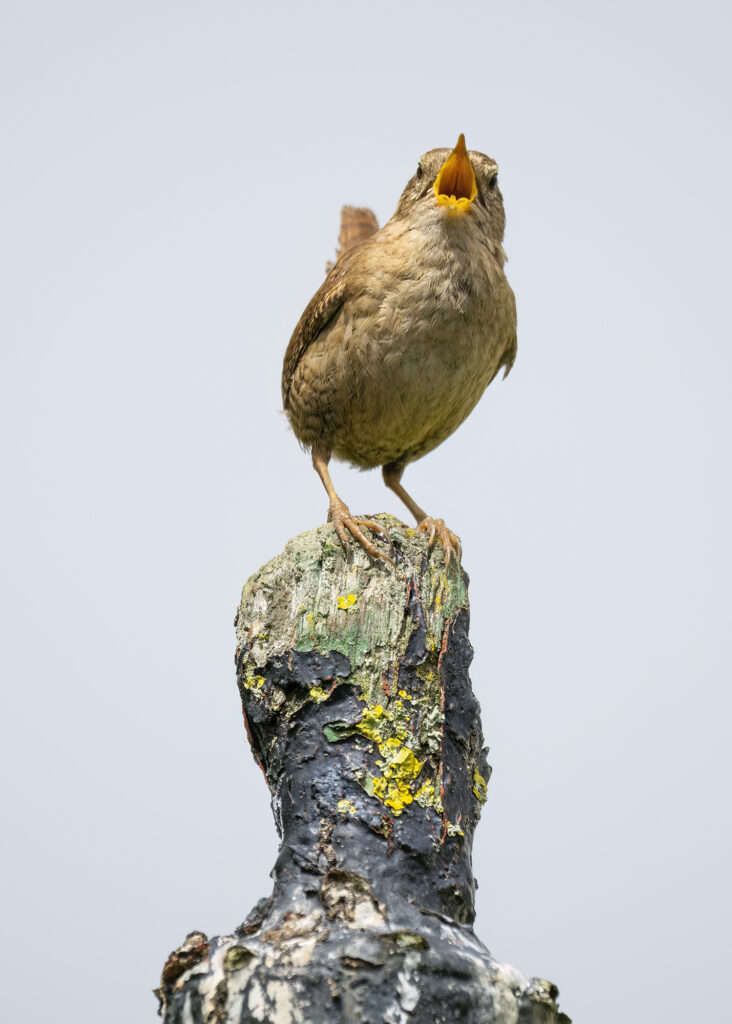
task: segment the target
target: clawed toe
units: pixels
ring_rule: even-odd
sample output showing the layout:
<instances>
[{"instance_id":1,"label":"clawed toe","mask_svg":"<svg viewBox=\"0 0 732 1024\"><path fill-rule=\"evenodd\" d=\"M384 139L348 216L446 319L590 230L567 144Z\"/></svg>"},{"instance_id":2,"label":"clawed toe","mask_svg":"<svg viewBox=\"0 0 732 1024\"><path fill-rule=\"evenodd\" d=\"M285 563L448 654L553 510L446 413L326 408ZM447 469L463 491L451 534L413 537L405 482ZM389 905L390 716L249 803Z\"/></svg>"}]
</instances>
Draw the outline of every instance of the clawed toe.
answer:
<instances>
[{"instance_id":1,"label":"clawed toe","mask_svg":"<svg viewBox=\"0 0 732 1024\"><path fill-rule=\"evenodd\" d=\"M429 545L431 549L438 538L443 548L445 561L448 566L454 560L459 566L462 556L462 549L460 538L448 529L443 519L435 519L430 516L425 516L417 526L420 531L427 532Z\"/></svg>"},{"instance_id":2,"label":"clawed toe","mask_svg":"<svg viewBox=\"0 0 732 1024\"><path fill-rule=\"evenodd\" d=\"M393 565L392 559L382 552L376 546L366 535L362 530L369 529L383 537L385 534L382 526L373 520L359 518L352 516L347 506L342 502L334 503L330 506L328 518L332 523L345 550L347 559L350 559L350 550L349 533L364 549L372 558L381 558Z\"/></svg>"}]
</instances>

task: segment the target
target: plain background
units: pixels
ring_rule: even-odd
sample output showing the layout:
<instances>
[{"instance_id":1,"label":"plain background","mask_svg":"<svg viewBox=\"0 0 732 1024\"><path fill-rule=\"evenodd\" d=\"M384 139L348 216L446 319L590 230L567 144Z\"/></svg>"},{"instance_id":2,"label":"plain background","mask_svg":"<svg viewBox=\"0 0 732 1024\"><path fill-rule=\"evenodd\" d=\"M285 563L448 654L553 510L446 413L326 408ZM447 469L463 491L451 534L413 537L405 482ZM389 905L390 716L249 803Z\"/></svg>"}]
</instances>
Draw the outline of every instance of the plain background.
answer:
<instances>
[{"instance_id":1,"label":"plain background","mask_svg":"<svg viewBox=\"0 0 732 1024\"><path fill-rule=\"evenodd\" d=\"M729 1014L730 714L730 174L728 7L719 3L271 3L28 3L2 13L2 500L3 1016L8 1020L128 1023L155 1019L154 988L164 959L190 929L230 932L269 888L277 844L263 781L247 749L234 679L232 619L242 583L293 535L324 521L326 496L280 412L280 364L291 331L334 252L341 203L369 204L384 222L425 149L453 145L459 133L498 160L508 219L508 273L519 302L519 358L508 381L494 384L464 427L404 478L419 501L461 535L472 584L474 679L494 771L473 857L480 885L476 931L499 959L559 983L562 1007L580 1024L722 1020ZM335 482L355 512L404 512L379 477L335 465Z\"/></svg>"}]
</instances>

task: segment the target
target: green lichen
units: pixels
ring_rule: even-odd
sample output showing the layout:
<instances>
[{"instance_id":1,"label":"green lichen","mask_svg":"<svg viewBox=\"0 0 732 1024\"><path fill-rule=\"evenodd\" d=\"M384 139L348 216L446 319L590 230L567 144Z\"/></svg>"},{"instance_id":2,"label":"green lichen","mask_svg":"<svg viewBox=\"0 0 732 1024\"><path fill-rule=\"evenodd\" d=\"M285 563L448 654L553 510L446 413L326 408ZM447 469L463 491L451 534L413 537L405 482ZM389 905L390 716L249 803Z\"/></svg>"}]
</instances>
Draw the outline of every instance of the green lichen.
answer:
<instances>
[{"instance_id":1,"label":"green lichen","mask_svg":"<svg viewBox=\"0 0 732 1024\"><path fill-rule=\"evenodd\" d=\"M363 788L397 817L414 801L442 812L437 785L418 781L419 775L441 778L442 717L442 685L438 665L447 626L461 608L469 607L462 572L454 565L446 569L440 544L430 549L425 535L388 516L376 516L399 554L397 567L374 562L354 543L350 562L346 558L331 526L320 527L290 541L282 554L262 568L244 587L237 622L238 648L245 652L244 687L266 703L266 707L290 718L307 702L326 703L336 685L349 684L364 703L359 721L332 721L323 726L324 738L331 744L359 735L376 745L374 767L362 781ZM349 660L349 675L323 687L317 685L306 689L263 684L263 667L294 649L298 651L339 652ZM399 679L399 667L416 624L409 604L416 587L424 618L427 656L407 690L391 691L389 681Z\"/></svg>"},{"instance_id":2,"label":"green lichen","mask_svg":"<svg viewBox=\"0 0 732 1024\"><path fill-rule=\"evenodd\" d=\"M406 614L405 584L411 578L420 579L429 650L439 650L446 621L461 607L467 607L467 596L461 573L456 566L446 571L440 545L430 550L424 535L414 533L392 517L380 516L384 529L402 549L405 559L398 572L385 564L382 571L375 573L367 555L354 544L352 563L345 562L337 542L332 544L333 528L325 527L292 540L287 547L296 546L300 557L296 573L290 573L291 579L284 581L296 598L295 649L302 650L340 651L349 658L353 670L363 667L372 670L380 667L380 672L368 672L379 679L393 657L395 649L403 654L413 625ZM280 561L288 561L286 552L258 574L275 577L281 570ZM239 633L245 632L248 615L240 615ZM242 605L248 604L249 595L245 586ZM428 572L422 572L424 558L428 565ZM312 590L313 579L318 581L317 591Z\"/></svg>"},{"instance_id":3,"label":"green lichen","mask_svg":"<svg viewBox=\"0 0 732 1024\"><path fill-rule=\"evenodd\" d=\"M427 779L415 794L414 797L415 801L423 807L431 807L442 815L443 809L439 793L431 779Z\"/></svg>"},{"instance_id":4,"label":"green lichen","mask_svg":"<svg viewBox=\"0 0 732 1024\"><path fill-rule=\"evenodd\" d=\"M223 964L225 972L230 973L238 970L245 966L254 956L253 952L244 946L232 946L226 953Z\"/></svg>"},{"instance_id":5,"label":"green lichen","mask_svg":"<svg viewBox=\"0 0 732 1024\"><path fill-rule=\"evenodd\" d=\"M429 948L429 944L424 936L410 931L403 930L389 933L383 937L391 940L397 947L405 949L425 949Z\"/></svg>"},{"instance_id":6,"label":"green lichen","mask_svg":"<svg viewBox=\"0 0 732 1024\"><path fill-rule=\"evenodd\" d=\"M339 742L344 739L352 735L356 732L356 728L351 724L344 721L334 721L323 725L323 732L328 742L333 743Z\"/></svg>"},{"instance_id":7,"label":"green lichen","mask_svg":"<svg viewBox=\"0 0 732 1024\"><path fill-rule=\"evenodd\" d=\"M442 738L442 729L444 722L444 716L440 707L432 705L425 709L420 720L418 733L420 745L431 753L437 754L441 748Z\"/></svg>"}]
</instances>

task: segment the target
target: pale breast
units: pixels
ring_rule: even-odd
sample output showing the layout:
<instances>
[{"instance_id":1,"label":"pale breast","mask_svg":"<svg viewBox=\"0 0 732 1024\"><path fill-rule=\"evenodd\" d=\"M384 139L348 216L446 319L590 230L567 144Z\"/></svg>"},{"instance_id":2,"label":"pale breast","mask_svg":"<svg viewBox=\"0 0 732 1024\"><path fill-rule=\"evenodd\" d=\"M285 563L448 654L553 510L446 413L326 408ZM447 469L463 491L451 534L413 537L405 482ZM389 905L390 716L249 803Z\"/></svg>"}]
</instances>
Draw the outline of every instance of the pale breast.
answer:
<instances>
[{"instance_id":1,"label":"pale breast","mask_svg":"<svg viewBox=\"0 0 732 1024\"><path fill-rule=\"evenodd\" d=\"M424 245L417 275L411 275L382 257L356 299L347 302L306 353L294 377L292 402L307 394L310 437L300 437L306 444L325 443L335 457L365 468L397 461L411 462L436 447L462 423L482 396L515 332L515 305L501 267L487 260L483 249L468 246L451 250Z\"/></svg>"}]
</instances>

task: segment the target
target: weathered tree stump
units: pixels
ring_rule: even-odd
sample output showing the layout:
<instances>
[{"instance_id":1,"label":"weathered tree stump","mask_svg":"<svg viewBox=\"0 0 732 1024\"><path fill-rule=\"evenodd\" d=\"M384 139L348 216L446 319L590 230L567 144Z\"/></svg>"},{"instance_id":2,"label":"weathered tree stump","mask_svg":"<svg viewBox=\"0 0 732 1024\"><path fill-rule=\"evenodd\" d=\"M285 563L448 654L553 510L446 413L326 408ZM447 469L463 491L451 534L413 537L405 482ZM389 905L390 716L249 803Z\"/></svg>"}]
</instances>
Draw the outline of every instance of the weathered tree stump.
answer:
<instances>
[{"instance_id":1,"label":"weathered tree stump","mask_svg":"<svg viewBox=\"0 0 732 1024\"><path fill-rule=\"evenodd\" d=\"M165 1024L448 1024L497 1024L569 1022L556 1008L556 986L497 963L473 933L474 901L471 848L489 776L477 702L471 688L467 577L455 566L446 571L440 546L430 552L425 538L389 516L378 517L392 543L396 567L373 561L354 543L353 560L348 563L330 525L296 537L245 585L236 622L238 680L250 744L269 786L281 847L273 872L274 890L232 935L210 939L196 932L167 961L158 993Z\"/></svg>"}]
</instances>

